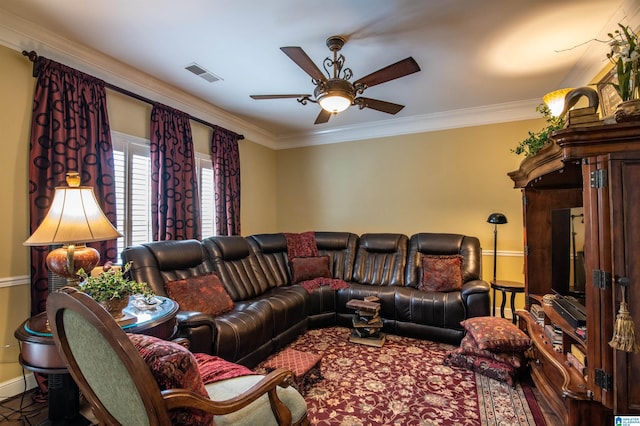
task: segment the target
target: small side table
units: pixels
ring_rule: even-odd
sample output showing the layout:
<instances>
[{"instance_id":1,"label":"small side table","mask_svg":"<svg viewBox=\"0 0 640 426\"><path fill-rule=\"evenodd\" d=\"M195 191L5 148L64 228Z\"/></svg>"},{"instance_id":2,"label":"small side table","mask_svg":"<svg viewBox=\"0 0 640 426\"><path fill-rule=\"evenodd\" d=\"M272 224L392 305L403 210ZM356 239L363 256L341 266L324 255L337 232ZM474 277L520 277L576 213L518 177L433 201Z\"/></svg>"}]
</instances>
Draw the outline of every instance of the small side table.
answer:
<instances>
[{"instance_id":1,"label":"small side table","mask_svg":"<svg viewBox=\"0 0 640 426\"><path fill-rule=\"evenodd\" d=\"M58 351L47 323L46 311L25 320L14 334L20 344L20 354L19 361L23 367L31 371L48 375L49 420L47 424L54 425L62 424L67 425L85 425L89 423L79 415L79 390L67 370L66 365ZM122 327L125 332L132 333L148 334L166 340L175 334L177 323L176 315L179 309L178 304L172 300L164 297L155 296L157 303L143 309L138 308L132 297L125 311L136 318L136 322Z\"/></svg>"},{"instance_id":2,"label":"small side table","mask_svg":"<svg viewBox=\"0 0 640 426\"><path fill-rule=\"evenodd\" d=\"M493 316L496 316L496 289L502 293L502 298L500 308L500 314L502 318L505 318L504 310L506 303L506 293L510 293L510 302L512 314L512 322L516 325L516 318L514 306L515 296L518 293L525 293L524 283L512 281L495 280L491 282L491 286L493 294Z\"/></svg>"}]
</instances>

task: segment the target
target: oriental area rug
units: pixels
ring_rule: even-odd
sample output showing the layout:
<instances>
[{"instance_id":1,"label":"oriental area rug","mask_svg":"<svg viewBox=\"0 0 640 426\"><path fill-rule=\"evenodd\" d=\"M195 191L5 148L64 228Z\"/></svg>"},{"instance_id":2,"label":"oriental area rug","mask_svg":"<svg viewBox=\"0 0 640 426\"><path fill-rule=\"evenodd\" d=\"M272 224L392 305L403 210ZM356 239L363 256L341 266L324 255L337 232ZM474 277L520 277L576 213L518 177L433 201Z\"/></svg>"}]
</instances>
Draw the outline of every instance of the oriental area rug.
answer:
<instances>
[{"instance_id":1,"label":"oriental area rug","mask_svg":"<svg viewBox=\"0 0 640 426\"><path fill-rule=\"evenodd\" d=\"M310 330L293 342L289 348L323 355L321 369L322 377L306 388L305 397L308 407L308 417L312 425L340 425L345 426L376 425L545 425L544 418L528 384L519 382L513 387L462 368L443 365L444 355L455 346L418 339L388 335L382 348L348 342L350 330L342 327L332 327L323 329Z\"/></svg>"}]
</instances>

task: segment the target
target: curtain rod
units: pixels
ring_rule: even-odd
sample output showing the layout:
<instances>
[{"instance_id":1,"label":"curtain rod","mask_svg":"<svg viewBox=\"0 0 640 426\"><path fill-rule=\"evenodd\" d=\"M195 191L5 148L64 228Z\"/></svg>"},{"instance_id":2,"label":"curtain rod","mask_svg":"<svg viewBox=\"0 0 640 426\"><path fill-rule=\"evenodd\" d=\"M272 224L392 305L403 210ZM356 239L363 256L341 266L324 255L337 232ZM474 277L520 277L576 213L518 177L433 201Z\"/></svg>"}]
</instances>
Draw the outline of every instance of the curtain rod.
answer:
<instances>
[{"instance_id":1,"label":"curtain rod","mask_svg":"<svg viewBox=\"0 0 640 426\"><path fill-rule=\"evenodd\" d=\"M151 105L155 104L156 102L143 96L120 87L112 84L105 81L105 87ZM39 57L37 53L34 51L27 52L26 50L22 50L22 55L27 57L34 64L33 71L33 76L36 77L40 74L40 67L37 61ZM213 129L221 129L227 131L229 131L221 127L194 116L187 114L190 120L192 120L209 127ZM244 139L243 135L237 133L238 140Z\"/></svg>"}]
</instances>

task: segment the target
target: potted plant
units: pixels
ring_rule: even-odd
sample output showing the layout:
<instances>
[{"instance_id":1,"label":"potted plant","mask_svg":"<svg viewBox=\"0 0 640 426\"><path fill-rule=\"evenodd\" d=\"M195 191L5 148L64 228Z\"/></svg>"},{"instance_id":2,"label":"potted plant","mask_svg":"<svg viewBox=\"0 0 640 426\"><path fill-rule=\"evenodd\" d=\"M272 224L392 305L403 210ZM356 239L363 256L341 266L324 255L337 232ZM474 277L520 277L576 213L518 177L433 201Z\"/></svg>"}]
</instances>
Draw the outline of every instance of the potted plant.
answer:
<instances>
[{"instance_id":1,"label":"potted plant","mask_svg":"<svg viewBox=\"0 0 640 426\"><path fill-rule=\"evenodd\" d=\"M112 266L111 262L107 262L103 268L103 272L94 276L90 276L82 269L78 270L78 274L81 278L80 289L89 295L98 302L117 319L123 316L122 311L128 304L130 295L141 294L149 300L154 294L147 284L138 282L127 278L127 274L131 266L131 262L124 265L123 268L116 268Z\"/></svg>"},{"instance_id":2,"label":"potted plant","mask_svg":"<svg viewBox=\"0 0 640 426\"><path fill-rule=\"evenodd\" d=\"M563 128L565 124L565 120L564 117L557 117L553 116L549 107L545 104L541 104L536 107L536 111L540 112L543 116L548 124L548 125L538 132L528 132L528 137L519 144L516 148L510 151L518 155L525 154L525 157L532 157L550 142L550 134L555 131Z\"/></svg>"}]
</instances>

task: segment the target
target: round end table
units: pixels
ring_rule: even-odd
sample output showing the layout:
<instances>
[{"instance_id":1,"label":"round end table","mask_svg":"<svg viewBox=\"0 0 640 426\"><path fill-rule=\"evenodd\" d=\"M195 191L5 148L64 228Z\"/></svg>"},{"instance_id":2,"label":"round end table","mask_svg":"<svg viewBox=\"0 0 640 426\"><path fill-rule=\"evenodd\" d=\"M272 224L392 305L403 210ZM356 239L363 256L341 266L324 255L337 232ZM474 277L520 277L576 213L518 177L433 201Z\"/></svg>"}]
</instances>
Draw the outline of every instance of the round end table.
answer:
<instances>
[{"instance_id":1,"label":"round end table","mask_svg":"<svg viewBox=\"0 0 640 426\"><path fill-rule=\"evenodd\" d=\"M512 313L512 322L516 324L516 317L514 308L515 296L518 293L524 293L525 290L524 283L513 281L498 280L494 281L491 281L491 285L493 300L493 311L492 315L496 317L496 289L502 293L502 298L500 308L500 314L502 318L505 318L504 310L506 303L506 293L510 293L510 305Z\"/></svg>"},{"instance_id":2,"label":"round end table","mask_svg":"<svg viewBox=\"0 0 640 426\"><path fill-rule=\"evenodd\" d=\"M19 361L24 368L34 372L48 375L49 424L82 425L90 424L79 414L79 389L68 372L64 361L57 349L47 321L46 311L25 320L13 334L20 343L20 352ZM130 322L121 326L124 332L146 334L167 340L175 334L177 323L176 315L179 309L178 304L169 298L155 296L155 304L144 306L137 305L135 298L131 297L129 304L123 311L131 318Z\"/></svg>"}]
</instances>

